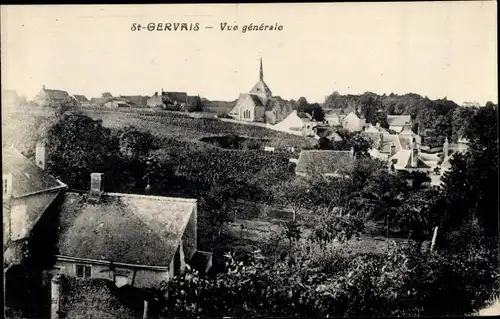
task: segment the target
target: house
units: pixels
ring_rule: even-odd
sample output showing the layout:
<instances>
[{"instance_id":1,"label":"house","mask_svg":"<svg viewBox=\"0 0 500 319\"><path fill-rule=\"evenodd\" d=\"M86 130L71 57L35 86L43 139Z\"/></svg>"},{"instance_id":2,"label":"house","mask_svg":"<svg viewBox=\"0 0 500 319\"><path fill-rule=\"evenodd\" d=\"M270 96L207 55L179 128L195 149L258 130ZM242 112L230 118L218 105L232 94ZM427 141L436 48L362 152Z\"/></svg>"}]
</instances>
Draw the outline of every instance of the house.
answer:
<instances>
[{"instance_id":1,"label":"house","mask_svg":"<svg viewBox=\"0 0 500 319\"><path fill-rule=\"evenodd\" d=\"M119 98L120 100L124 101L130 105L134 107L139 107L137 108L145 107L147 106L147 102L149 98L148 96L139 96L141 95L134 96L124 96L120 95Z\"/></svg>"},{"instance_id":2,"label":"house","mask_svg":"<svg viewBox=\"0 0 500 319\"><path fill-rule=\"evenodd\" d=\"M273 129L295 135L299 136L303 136L303 131L306 124L311 122L311 118L306 116L301 113L300 116L296 110L293 110L284 120L274 125L273 124Z\"/></svg>"},{"instance_id":3,"label":"house","mask_svg":"<svg viewBox=\"0 0 500 319\"><path fill-rule=\"evenodd\" d=\"M113 109L122 108L129 108L132 106L123 100L114 99L103 104L107 108Z\"/></svg>"},{"instance_id":4,"label":"house","mask_svg":"<svg viewBox=\"0 0 500 319\"><path fill-rule=\"evenodd\" d=\"M430 173L432 168L420 157L419 151L415 140L413 140L408 148L404 148L392 156L391 156L389 160L391 165L391 170L400 171L405 171L410 172L417 171L426 173Z\"/></svg>"},{"instance_id":5,"label":"house","mask_svg":"<svg viewBox=\"0 0 500 319\"><path fill-rule=\"evenodd\" d=\"M35 225L40 221L43 214L56 199L67 187L65 184L45 172L47 156L46 149L43 144L38 143L36 147L36 165L27 158L14 147L2 148L3 202L4 249L5 257L13 257L15 261L17 256L11 256L10 252L14 253L14 250L9 251L11 245L28 238Z\"/></svg>"},{"instance_id":6,"label":"house","mask_svg":"<svg viewBox=\"0 0 500 319\"><path fill-rule=\"evenodd\" d=\"M72 98L74 99L76 107L77 106L85 107L90 106L90 101L83 95L73 95Z\"/></svg>"},{"instance_id":7,"label":"house","mask_svg":"<svg viewBox=\"0 0 500 319\"><path fill-rule=\"evenodd\" d=\"M387 115L387 122L389 125L389 129L394 131L398 133L402 131L404 126L406 125L410 125L411 127L411 116L409 115Z\"/></svg>"},{"instance_id":8,"label":"house","mask_svg":"<svg viewBox=\"0 0 500 319\"><path fill-rule=\"evenodd\" d=\"M65 91L52 89L47 89L44 84L41 91L34 97L33 102L39 106L45 106L56 107L60 106L64 104L69 105L75 105L69 94Z\"/></svg>"},{"instance_id":9,"label":"house","mask_svg":"<svg viewBox=\"0 0 500 319\"><path fill-rule=\"evenodd\" d=\"M265 117L266 105L272 96L272 92L264 81L262 59L260 61L260 73L259 80L248 93L241 93L233 109L229 112L229 116L239 121L254 122L265 122Z\"/></svg>"},{"instance_id":10,"label":"house","mask_svg":"<svg viewBox=\"0 0 500 319\"><path fill-rule=\"evenodd\" d=\"M350 132L359 132L363 131L364 126L365 128L366 123L365 119L363 119L357 116L355 112L350 112L342 121L342 127Z\"/></svg>"},{"instance_id":11,"label":"house","mask_svg":"<svg viewBox=\"0 0 500 319\"><path fill-rule=\"evenodd\" d=\"M330 126L342 126L342 121L346 115L342 114L342 109L324 109L325 116L324 118L324 122Z\"/></svg>"},{"instance_id":12,"label":"house","mask_svg":"<svg viewBox=\"0 0 500 319\"><path fill-rule=\"evenodd\" d=\"M385 161L387 161L395 154L403 149L399 139L398 135L394 134L372 133L367 133L363 132L367 136L371 138L373 142L372 148L370 149L369 154L373 157Z\"/></svg>"},{"instance_id":13,"label":"house","mask_svg":"<svg viewBox=\"0 0 500 319\"><path fill-rule=\"evenodd\" d=\"M155 92L155 94L147 100L146 105L147 107L154 108L164 108L165 105L164 105L163 101L162 96L157 93L159 92Z\"/></svg>"},{"instance_id":14,"label":"house","mask_svg":"<svg viewBox=\"0 0 500 319\"><path fill-rule=\"evenodd\" d=\"M31 267L49 267L52 260L51 255L55 254L53 242L57 226L54 222L57 218L58 207L62 200L67 186L49 174L45 170L47 157L45 146L39 143L36 147L36 165L13 147L2 148L2 169L3 181L2 186L3 214L4 292L6 306L18 309L22 309L37 299L36 292L29 284L29 280L36 278L36 274ZM39 248L34 250L33 246ZM30 254L26 255L27 250Z\"/></svg>"},{"instance_id":15,"label":"house","mask_svg":"<svg viewBox=\"0 0 500 319\"><path fill-rule=\"evenodd\" d=\"M353 151L312 150L301 150L295 171L296 176L307 177L318 175L325 177L348 177L352 171L354 166L355 160Z\"/></svg>"},{"instance_id":16,"label":"house","mask_svg":"<svg viewBox=\"0 0 500 319\"><path fill-rule=\"evenodd\" d=\"M175 275L184 271L187 264L197 251L197 200L157 196L113 193L104 192L102 186L103 173L92 173L91 178L91 188L88 194L68 193L61 207L60 220L60 232L58 242L59 253L55 267L59 273L69 276L85 278L100 278L114 281L117 286L129 285L137 287L152 287L170 279Z\"/></svg>"}]
</instances>

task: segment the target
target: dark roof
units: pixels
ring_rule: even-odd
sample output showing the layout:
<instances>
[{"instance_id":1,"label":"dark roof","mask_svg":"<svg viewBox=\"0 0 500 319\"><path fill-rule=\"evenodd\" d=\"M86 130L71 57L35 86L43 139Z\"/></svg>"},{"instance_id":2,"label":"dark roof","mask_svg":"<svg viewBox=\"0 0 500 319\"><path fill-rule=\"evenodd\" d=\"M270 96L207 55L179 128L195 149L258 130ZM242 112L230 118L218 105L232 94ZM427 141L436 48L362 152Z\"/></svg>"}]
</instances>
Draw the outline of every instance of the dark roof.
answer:
<instances>
[{"instance_id":1,"label":"dark roof","mask_svg":"<svg viewBox=\"0 0 500 319\"><path fill-rule=\"evenodd\" d=\"M176 251L191 216L196 208L196 200L164 197L126 194L104 194L98 204L86 201L84 194L68 193L61 209L61 231L58 246L61 255L72 257L102 260L133 264L168 267Z\"/></svg>"},{"instance_id":2,"label":"dark roof","mask_svg":"<svg viewBox=\"0 0 500 319\"><path fill-rule=\"evenodd\" d=\"M2 149L2 174L12 174L12 193L13 197L21 197L36 193L47 192L56 189L60 189L67 186L52 176L38 167L16 149L11 147Z\"/></svg>"},{"instance_id":3,"label":"dark roof","mask_svg":"<svg viewBox=\"0 0 500 319\"><path fill-rule=\"evenodd\" d=\"M257 106L264 106L262 102L258 96L257 95L249 94L248 94L252 100L256 107Z\"/></svg>"},{"instance_id":4,"label":"dark roof","mask_svg":"<svg viewBox=\"0 0 500 319\"><path fill-rule=\"evenodd\" d=\"M89 102L89 100L83 95L73 95L73 96L77 101L82 102Z\"/></svg>"},{"instance_id":5,"label":"dark roof","mask_svg":"<svg viewBox=\"0 0 500 319\"><path fill-rule=\"evenodd\" d=\"M250 91L251 94L260 93L265 93L270 96L273 94L267 85L263 80L261 80L254 85Z\"/></svg>"},{"instance_id":6,"label":"dark roof","mask_svg":"<svg viewBox=\"0 0 500 319\"><path fill-rule=\"evenodd\" d=\"M298 163L296 169L296 173L301 174L310 175L315 173L320 174L332 174L349 173L353 168L355 160L350 151L313 150L302 150L299 156Z\"/></svg>"},{"instance_id":7,"label":"dark roof","mask_svg":"<svg viewBox=\"0 0 500 319\"><path fill-rule=\"evenodd\" d=\"M174 101L181 102L186 102L187 98L188 97L186 92L162 92L162 94L164 97L168 97L170 99Z\"/></svg>"},{"instance_id":8,"label":"dark roof","mask_svg":"<svg viewBox=\"0 0 500 319\"><path fill-rule=\"evenodd\" d=\"M305 112L297 112L297 116L302 119L310 119L308 120L312 119L312 116L309 114Z\"/></svg>"},{"instance_id":9,"label":"dark roof","mask_svg":"<svg viewBox=\"0 0 500 319\"><path fill-rule=\"evenodd\" d=\"M47 98L48 97L54 99L64 99L69 97L69 94L65 91L62 90L48 89L43 88L41 92L38 94L45 94Z\"/></svg>"},{"instance_id":10,"label":"dark roof","mask_svg":"<svg viewBox=\"0 0 500 319\"><path fill-rule=\"evenodd\" d=\"M123 96L121 94L119 98L127 102L127 103L134 104L138 106L144 106L146 105L149 98L148 96Z\"/></svg>"}]
</instances>

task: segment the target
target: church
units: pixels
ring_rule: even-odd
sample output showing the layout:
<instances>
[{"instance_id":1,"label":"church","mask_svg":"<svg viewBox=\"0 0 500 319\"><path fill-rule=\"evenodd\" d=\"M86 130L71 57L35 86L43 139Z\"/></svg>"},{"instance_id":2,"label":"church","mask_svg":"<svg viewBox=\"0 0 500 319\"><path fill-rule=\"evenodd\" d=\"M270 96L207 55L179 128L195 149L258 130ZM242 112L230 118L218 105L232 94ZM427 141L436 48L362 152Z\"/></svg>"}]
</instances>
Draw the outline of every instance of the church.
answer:
<instances>
[{"instance_id":1,"label":"church","mask_svg":"<svg viewBox=\"0 0 500 319\"><path fill-rule=\"evenodd\" d=\"M262 58L260 60L260 69L259 80L248 93L241 93L237 100L234 108L229 112L229 116L239 121L267 123L274 124L281 121L292 112L292 106L290 102L285 101L278 96L273 97L271 90L264 81Z\"/></svg>"}]
</instances>

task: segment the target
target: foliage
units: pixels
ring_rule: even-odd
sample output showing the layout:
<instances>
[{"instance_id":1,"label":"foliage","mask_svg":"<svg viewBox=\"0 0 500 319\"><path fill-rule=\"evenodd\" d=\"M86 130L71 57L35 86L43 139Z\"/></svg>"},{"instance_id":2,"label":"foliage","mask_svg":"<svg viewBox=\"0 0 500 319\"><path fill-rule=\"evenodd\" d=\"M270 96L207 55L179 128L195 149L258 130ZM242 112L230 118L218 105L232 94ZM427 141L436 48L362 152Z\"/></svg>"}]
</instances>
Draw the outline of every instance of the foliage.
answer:
<instances>
[{"instance_id":1,"label":"foliage","mask_svg":"<svg viewBox=\"0 0 500 319\"><path fill-rule=\"evenodd\" d=\"M152 134L148 132L144 132L140 131L132 126L127 126L120 132L119 139L120 147L120 151L123 156L128 157L137 158L147 156L150 150L153 149L154 138Z\"/></svg>"},{"instance_id":2,"label":"foliage","mask_svg":"<svg viewBox=\"0 0 500 319\"><path fill-rule=\"evenodd\" d=\"M48 168L52 173L71 187L78 189L87 189L90 182L90 173L95 172L102 172L106 170L106 166L113 161L110 159L118 153L118 142L116 138L113 138L109 129L103 127L101 121L95 121L83 115L75 113L66 113L49 129L47 137L49 149L48 158Z\"/></svg>"}]
</instances>

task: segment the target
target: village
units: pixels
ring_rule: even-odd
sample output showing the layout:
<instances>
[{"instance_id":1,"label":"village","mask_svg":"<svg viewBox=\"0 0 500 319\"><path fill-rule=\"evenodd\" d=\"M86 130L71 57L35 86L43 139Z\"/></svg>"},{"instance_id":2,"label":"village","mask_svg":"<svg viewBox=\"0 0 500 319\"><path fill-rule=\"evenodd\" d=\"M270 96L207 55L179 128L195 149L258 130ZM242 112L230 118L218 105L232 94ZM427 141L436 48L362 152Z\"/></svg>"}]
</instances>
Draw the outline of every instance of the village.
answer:
<instances>
[{"instance_id":1,"label":"village","mask_svg":"<svg viewBox=\"0 0 500 319\"><path fill-rule=\"evenodd\" d=\"M5 91L1 111L5 114L44 114L43 118L52 118L52 127L41 133L36 129L32 141L32 155L19 151L24 145L16 145L16 139L3 136L13 144L3 146L4 288L10 317L19 310L21 313L50 313L52 319L77 312L65 299L64 278L109 280L120 292L131 288L140 290L161 286L194 270L202 276L217 276L224 268L219 262L224 249L239 250L240 257L262 250L262 244L274 236L280 236L280 229L286 229L284 236L297 241L300 237L319 236L340 243L353 240L362 251L373 253L380 249L374 240L379 236L385 248L388 240L398 240L389 224L389 218L399 218L399 226L417 234L415 219L405 226L400 222L405 218L387 215L381 220L382 235L370 235L365 230L377 228L377 218L360 215L364 208L346 206L345 201L333 200L328 194L315 194L316 204L307 206L296 199L304 196L297 181L309 186L308 192L326 182L330 187L347 187L345 181L360 179L360 162L393 176L394 182L382 181L391 189L398 178L405 183L399 187L425 192L441 188L452 168L453 157L466 155L470 143L466 135L445 136L441 146L426 144L424 129L415 131L414 119L409 115L386 114L382 107L368 121L365 116L370 105L350 103L345 108L314 107L300 109L273 94L264 79L263 59L260 60L258 81L248 93L242 93L224 115L206 111L203 99L183 92L156 92L151 96L113 96L104 92L101 97L88 99L82 95L69 95L67 91L43 87L33 100L23 101L14 91ZM152 168L150 151L155 148L140 139L150 136L147 131L137 131L131 114L149 114L152 118L216 122L223 126L219 133L203 137L212 147L238 150L247 139L244 152L258 152L263 164L274 158L288 176L291 185L278 190L285 193L282 201L260 200L248 191L222 178L221 184L211 181L212 188L205 196L164 196L164 190L173 188L172 178L166 176L162 168ZM82 156L82 159L96 154L85 154L85 147L100 148L100 139L90 138L88 146L59 153L67 145L63 139L74 139L78 136L49 136L57 133L56 126L87 125L81 121L105 112L118 122L122 113L129 126L120 134L120 156L133 167L140 171L139 166L132 166L147 157L143 189L123 187L121 192L106 188L110 183L126 183L120 175L108 174L108 162L83 168L76 180L64 180L67 175L58 163L66 156ZM159 298L169 297L127 291L136 302L144 318L154 317ZM439 224L428 225L426 230L419 230L422 251L435 249ZM318 211L325 203L328 207L327 219L335 218L318 228L306 211ZM34 277L40 289L28 299L23 297ZM476 105L461 106L473 114L482 108ZM20 122L5 123L3 126L23 128ZM179 190L195 180L178 182ZM274 137L259 139L252 132ZM199 223L200 215L213 221ZM281 177L262 176L278 182ZM89 127L101 126L102 118ZM212 245L201 243L206 236ZM69 162L60 164L77 169ZM348 222L349 230L339 226ZM216 169L213 174L227 174ZM359 217L365 225L359 228ZM264 169L259 163L257 172ZM214 243L225 241L222 246Z\"/></svg>"},{"instance_id":2,"label":"village","mask_svg":"<svg viewBox=\"0 0 500 319\"><path fill-rule=\"evenodd\" d=\"M133 319L267 317L411 317L500 315L500 264L498 188L498 93L497 89L496 2L481 2L297 4L223 4L47 6L2 5L2 86L1 90L2 150L3 288L4 317L11 319L53 319L116 318Z\"/></svg>"}]
</instances>

